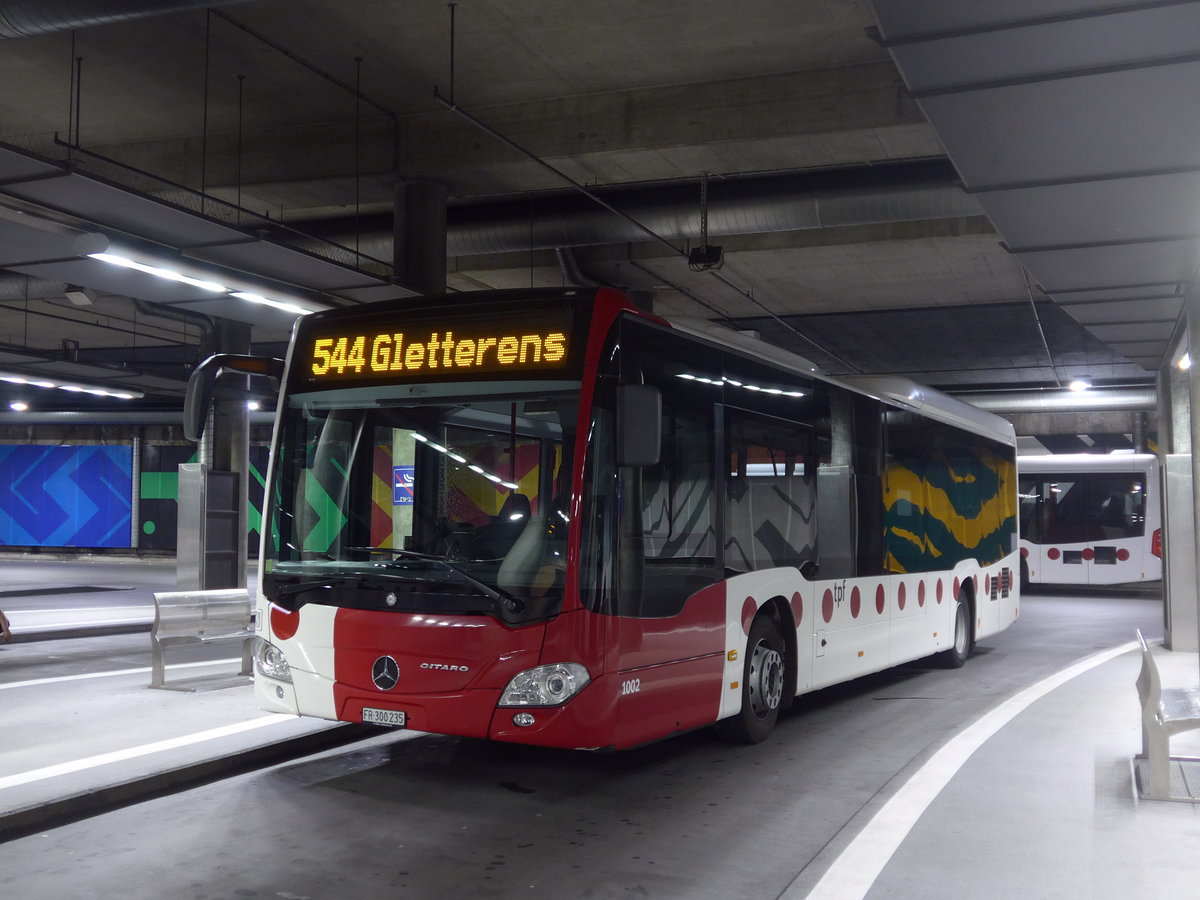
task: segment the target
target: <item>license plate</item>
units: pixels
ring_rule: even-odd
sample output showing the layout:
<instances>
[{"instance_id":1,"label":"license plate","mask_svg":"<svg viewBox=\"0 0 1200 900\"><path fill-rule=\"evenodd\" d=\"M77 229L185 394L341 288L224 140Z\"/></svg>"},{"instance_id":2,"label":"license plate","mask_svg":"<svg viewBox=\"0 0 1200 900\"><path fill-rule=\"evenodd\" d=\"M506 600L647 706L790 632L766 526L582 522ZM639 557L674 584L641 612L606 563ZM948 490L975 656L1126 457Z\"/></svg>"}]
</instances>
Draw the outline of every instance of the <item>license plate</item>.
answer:
<instances>
[{"instance_id":1,"label":"license plate","mask_svg":"<svg viewBox=\"0 0 1200 900\"><path fill-rule=\"evenodd\" d=\"M406 715L404 711L373 708L362 708L362 722L397 727L404 727L406 723Z\"/></svg>"}]
</instances>

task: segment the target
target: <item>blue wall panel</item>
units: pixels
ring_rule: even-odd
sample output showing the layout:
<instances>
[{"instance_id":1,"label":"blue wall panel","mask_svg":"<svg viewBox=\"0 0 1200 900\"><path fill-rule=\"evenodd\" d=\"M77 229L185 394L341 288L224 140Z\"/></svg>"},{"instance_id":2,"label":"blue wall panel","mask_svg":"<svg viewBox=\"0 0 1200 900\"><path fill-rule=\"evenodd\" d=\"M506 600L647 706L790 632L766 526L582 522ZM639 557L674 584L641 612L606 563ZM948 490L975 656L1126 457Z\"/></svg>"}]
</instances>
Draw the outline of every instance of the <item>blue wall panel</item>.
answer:
<instances>
[{"instance_id":1,"label":"blue wall panel","mask_svg":"<svg viewBox=\"0 0 1200 900\"><path fill-rule=\"evenodd\" d=\"M88 445L57 446L37 445L0 445L0 545L56 547L94 547L129 548L132 487L132 446Z\"/></svg>"}]
</instances>

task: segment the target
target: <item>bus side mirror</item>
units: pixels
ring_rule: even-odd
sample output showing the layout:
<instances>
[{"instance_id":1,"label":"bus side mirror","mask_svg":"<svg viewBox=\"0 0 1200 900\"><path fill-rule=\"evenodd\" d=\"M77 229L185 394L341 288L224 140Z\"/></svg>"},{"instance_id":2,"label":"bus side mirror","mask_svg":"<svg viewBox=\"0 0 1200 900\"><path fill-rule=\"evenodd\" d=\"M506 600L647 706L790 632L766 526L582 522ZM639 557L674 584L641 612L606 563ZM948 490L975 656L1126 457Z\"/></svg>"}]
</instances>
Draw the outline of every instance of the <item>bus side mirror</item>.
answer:
<instances>
[{"instance_id":1,"label":"bus side mirror","mask_svg":"<svg viewBox=\"0 0 1200 900\"><path fill-rule=\"evenodd\" d=\"M183 432L188 440L199 441L203 434L205 424L212 401L216 381L224 374L229 373L268 377L281 384L282 380L284 361L276 358L234 354L216 354L203 361L193 372L189 380L185 397L183 417Z\"/></svg>"},{"instance_id":2,"label":"bus side mirror","mask_svg":"<svg viewBox=\"0 0 1200 900\"><path fill-rule=\"evenodd\" d=\"M617 430L618 466L651 466L659 463L661 451L661 425L662 403L660 390L652 386L637 384L628 384L619 386L617 409Z\"/></svg>"}]
</instances>

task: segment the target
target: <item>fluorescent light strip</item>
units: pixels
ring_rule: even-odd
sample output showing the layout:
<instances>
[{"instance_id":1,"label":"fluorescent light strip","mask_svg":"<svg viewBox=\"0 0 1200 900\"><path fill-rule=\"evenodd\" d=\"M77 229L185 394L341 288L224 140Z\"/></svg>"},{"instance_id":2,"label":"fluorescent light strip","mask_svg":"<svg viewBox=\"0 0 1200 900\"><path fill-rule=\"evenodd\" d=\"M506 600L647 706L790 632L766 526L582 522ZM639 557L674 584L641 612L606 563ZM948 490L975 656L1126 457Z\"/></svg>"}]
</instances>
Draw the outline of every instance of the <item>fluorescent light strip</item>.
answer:
<instances>
[{"instance_id":1,"label":"fluorescent light strip","mask_svg":"<svg viewBox=\"0 0 1200 900\"><path fill-rule=\"evenodd\" d=\"M254 303L268 306L299 315L305 315L317 310L304 307L294 302L274 300L255 293L239 291L234 291L231 295L239 299Z\"/></svg>"},{"instance_id":2,"label":"fluorescent light strip","mask_svg":"<svg viewBox=\"0 0 1200 900\"><path fill-rule=\"evenodd\" d=\"M226 294L250 302L271 307L297 315L304 315L326 307L307 307L297 302L272 299L256 293L244 291L236 291L219 283L186 275L171 269L139 262L124 256L108 253L92 253L88 257L113 265L138 271L168 280L185 284L218 294Z\"/></svg>"},{"instance_id":3,"label":"fluorescent light strip","mask_svg":"<svg viewBox=\"0 0 1200 900\"><path fill-rule=\"evenodd\" d=\"M22 385L36 387L42 389L57 389L73 393L86 393L96 396L111 397L121 399L134 399L144 397L144 392L121 389L113 389L109 387L75 382L59 382L46 379L40 376L27 376L10 372L0 371L0 381L16 385Z\"/></svg>"},{"instance_id":4,"label":"fluorescent light strip","mask_svg":"<svg viewBox=\"0 0 1200 900\"><path fill-rule=\"evenodd\" d=\"M117 266L131 269L165 279L182 283L215 293L228 293L228 289L224 286L215 282L194 278L172 270L142 263L122 256L106 253L92 253L88 257Z\"/></svg>"}]
</instances>

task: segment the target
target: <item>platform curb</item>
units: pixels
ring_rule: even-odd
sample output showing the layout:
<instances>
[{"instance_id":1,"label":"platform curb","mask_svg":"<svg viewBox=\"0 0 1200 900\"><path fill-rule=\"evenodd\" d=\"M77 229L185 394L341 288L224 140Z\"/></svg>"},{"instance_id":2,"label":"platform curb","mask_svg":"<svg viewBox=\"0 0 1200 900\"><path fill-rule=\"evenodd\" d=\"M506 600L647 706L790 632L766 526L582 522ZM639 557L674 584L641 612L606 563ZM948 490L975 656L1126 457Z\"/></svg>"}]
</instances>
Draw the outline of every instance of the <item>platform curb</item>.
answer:
<instances>
[{"instance_id":1,"label":"platform curb","mask_svg":"<svg viewBox=\"0 0 1200 900\"><path fill-rule=\"evenodd\" d=\"M334 724L320 731L252 748L227 756L197 762L108 786L86 791L0 814L0 843L55 828L111 811L280 763L376 736L384 729L368 725Z\"/></svg>"}]
</instances>

